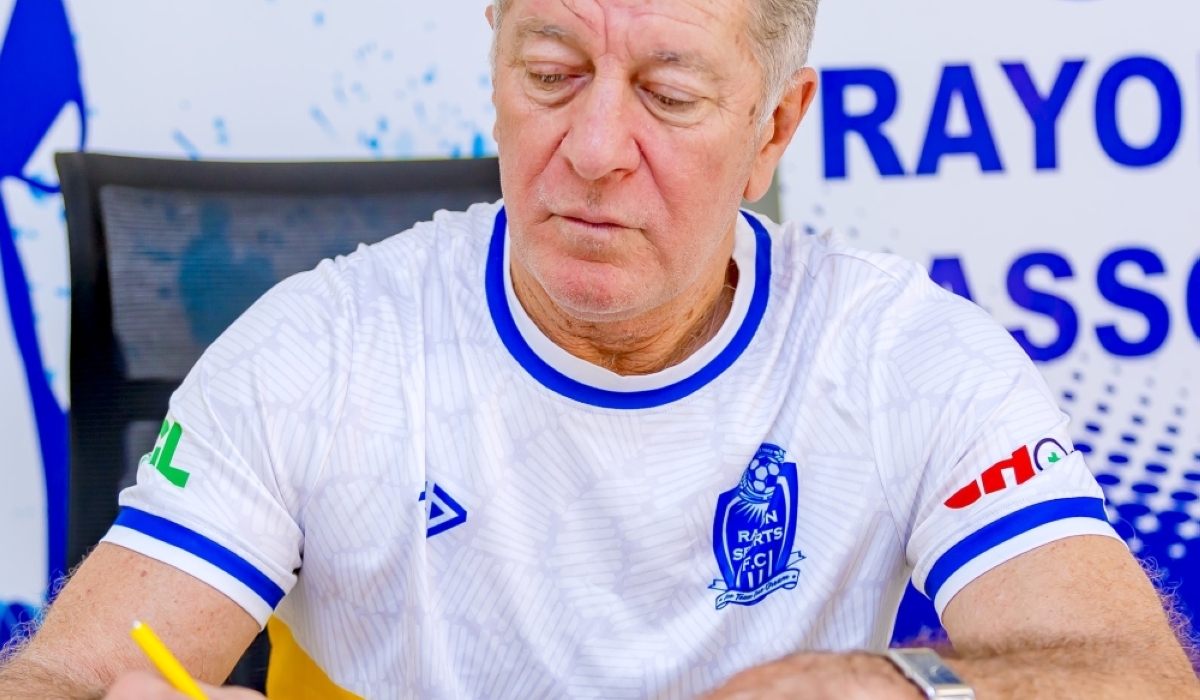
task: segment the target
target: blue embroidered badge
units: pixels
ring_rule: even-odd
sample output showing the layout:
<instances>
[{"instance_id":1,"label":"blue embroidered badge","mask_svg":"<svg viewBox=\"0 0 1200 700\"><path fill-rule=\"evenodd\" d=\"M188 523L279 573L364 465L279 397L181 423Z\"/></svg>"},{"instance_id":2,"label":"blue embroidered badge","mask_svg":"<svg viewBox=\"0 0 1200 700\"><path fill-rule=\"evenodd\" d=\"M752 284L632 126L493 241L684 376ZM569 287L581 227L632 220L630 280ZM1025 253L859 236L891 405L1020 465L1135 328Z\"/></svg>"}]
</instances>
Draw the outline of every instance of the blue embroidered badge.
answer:
<instances>
[{"instance_id":1,"label":"blue embroidered badge","mask_svg":"<svg viewBox=\"0 0 1200 700\"><path fill-rule=\"evenodd\" d=\"M723 578L714 580L709 589L723 591L716 599L716 609L720 610L730 604L753 605L780 588L791 590L796 587L800 572L798 568L788 568L805 558L799 551L793 551L797 512L798 484L796 463L784 462L785 450L775 445L763 443L744 472L737 487L721 494L718 498L713 530L714 553Z\"/></svg>"},{"instance_id":2,"label":"blue embroidered badge","mask_svg":"<svg viewBox=\"0 0 1200 700\"><path fill-rule=\"evenodd\" d=\"M467 511L438 485L428 480L425 485L425 490L421 492L418 500L426 503L427 529L427 539L466 522L467 516Z\"/></svg>"}]
</instances>

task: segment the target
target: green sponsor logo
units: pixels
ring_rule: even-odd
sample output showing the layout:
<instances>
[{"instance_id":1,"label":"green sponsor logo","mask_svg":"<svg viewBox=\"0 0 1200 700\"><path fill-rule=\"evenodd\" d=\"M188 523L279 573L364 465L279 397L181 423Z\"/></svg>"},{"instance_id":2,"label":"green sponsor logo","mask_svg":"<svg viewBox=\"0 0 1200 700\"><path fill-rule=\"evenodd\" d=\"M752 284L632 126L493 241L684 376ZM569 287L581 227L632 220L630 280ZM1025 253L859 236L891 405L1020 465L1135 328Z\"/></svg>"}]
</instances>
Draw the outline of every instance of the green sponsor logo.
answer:
<instances>
[{"instance_id":1,"label":"green sponsor logo","mask_svg":"<svg viewBox=\"0 0 1200 700\"><path fill-rule=\"evenodd\" d=\"M189 472L172 466L171 462L183 432L182 426L177 422L173 422L168 419L164 421L154 448L152 452L144 456L141 461L152 466L159 472L171 483L180 488L184 488L190 476Z\"/></svg>"}]
</instances>

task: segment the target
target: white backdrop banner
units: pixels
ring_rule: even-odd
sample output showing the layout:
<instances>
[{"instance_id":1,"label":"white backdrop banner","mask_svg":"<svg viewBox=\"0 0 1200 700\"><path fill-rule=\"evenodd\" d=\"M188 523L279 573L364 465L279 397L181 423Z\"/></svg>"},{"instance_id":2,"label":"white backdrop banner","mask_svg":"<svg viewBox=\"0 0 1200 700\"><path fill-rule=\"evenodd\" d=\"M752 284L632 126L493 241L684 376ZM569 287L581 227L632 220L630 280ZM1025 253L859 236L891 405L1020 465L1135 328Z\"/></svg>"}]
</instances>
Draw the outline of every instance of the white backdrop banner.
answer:
<instances>
[{"instance_id":1,"label":"white backdrop banner","mask_svg":"<svg viewBox=\"0 0 1200 700\"><path fill-rule=\"evenodd\" d=\"M1135 551L1158 562L1192 610L1200 609L1200 576L1182 574L1200 569L1200 401L1200 196L1200 6L1180 0L1011 0L1004 2L825 0L811 62L822 74L821 94L781 168L783 213L814 232L835 226L859 246L896 252L927 264L936 280L994 313L1038 362L1074 422L1075 440L1108 492L1112 517ZM494 154L484 0L402 3L362 0L332 4L315 0L105 0L0 0L0 300L9 313L0 324L0 623L0 640L44 598L48 580L61 572L66 479L67 339L70 296L63 216L51 154L73 148L184 158L284 159L461 156ZM915 608L900 624L920 627L929 611Z\"/></svg>"},{"instance_id":2,"label":"white backdrop banner","mask_svg":"<svg viewBox=\"0 0 1200 700\"><path fill-rule=\"evenodd\" d=\"M1200 128L1200 5L1181 1L1089 0L1016 0L993 2L839 0L823 3L811 62L823 79L816 104L781 168L783 213L814 232L833 227L860 247L897 253L927 265L935 280L993 313L1035 360L1073 421L1073 437L1107 492L1110 515L1135 552L1156 562L1193 612L1200 608L1200 422Z\"/></svg>"}]
</instances>

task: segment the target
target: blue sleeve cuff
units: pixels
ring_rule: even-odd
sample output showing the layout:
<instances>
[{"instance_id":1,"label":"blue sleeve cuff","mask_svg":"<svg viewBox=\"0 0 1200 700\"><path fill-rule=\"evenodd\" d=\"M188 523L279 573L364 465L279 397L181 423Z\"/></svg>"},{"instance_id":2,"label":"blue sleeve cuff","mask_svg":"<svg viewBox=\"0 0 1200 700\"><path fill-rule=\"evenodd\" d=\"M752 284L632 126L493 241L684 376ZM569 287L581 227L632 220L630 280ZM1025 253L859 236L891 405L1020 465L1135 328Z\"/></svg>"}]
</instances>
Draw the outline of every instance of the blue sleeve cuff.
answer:
<instances>
[{"instance_id":1,"label":"blue sleeve cuff","mask_svg":"<svg viewBox=\"0 0 1200 700\"><path fill-rule=\"evenodd\" d=\"M211 539L169 520L135 508L124 507L113 524L142 534L184 551L216 567L241 583L260 598L272 609L276 607L285 595L284 590L267 576L239 555Z\"/></svg>"},{"instance_id":2,"label":"blue sleeve cuff","mask_svg":"<svg viewBox=\"0 0 1200 700\"><path fill-rule=\"evenodd\" d=\"M1104 530L1110 530L1102 499L1090 497L1077 497L1045 501L1020 509L984 526L961 540L942 555L931 568L924 581L923 592L932 600L938 601L942 589L955 574L978 558L1012 540L1043 526L1060 521L1082 518L1102 521ZM1065 534L1094 534L1090 526L1078 532L1070 532ZM1057 533L1059 537L1051 537L1047 541L1060 538L1064 533ZM1040 546L1045 541L1033 545Z\"/></svg>"}]
</instances>

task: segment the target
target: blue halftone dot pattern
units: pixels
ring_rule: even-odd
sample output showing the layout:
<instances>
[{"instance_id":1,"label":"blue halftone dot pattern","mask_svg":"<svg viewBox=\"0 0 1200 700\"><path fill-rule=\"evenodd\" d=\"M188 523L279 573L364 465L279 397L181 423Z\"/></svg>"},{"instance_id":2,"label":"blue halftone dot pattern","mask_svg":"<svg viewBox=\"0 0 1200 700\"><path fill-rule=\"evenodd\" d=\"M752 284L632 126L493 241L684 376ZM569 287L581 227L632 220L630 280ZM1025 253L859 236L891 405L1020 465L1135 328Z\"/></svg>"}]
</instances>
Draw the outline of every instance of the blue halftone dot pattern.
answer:
<instances>
[{"instance_id":1,"label":"blue halftone dot pattern","mask_svg":"<svg viewBox=\"0 0 1200 700\"><path fill-rule=\"evenodd\" d=\"M1158 387L1153 376L1137 376L1133 368L1114 363L1108 368L1091 364L1083 353L1079 359L1084 366L1071 373L1071 386L1063 390L1081 398L1092 392L1095 403L1080 400L1063 403L1063 410L1072 416L1079 450L1090 454L1087 459L1105 493L1112 524L1138 557L1162 572L1161 586L1175 593L1184 613L1193 616L1200 608L1200 576L1196 575L1200 553L1200 451L1196 448L1200 435L1188 431L1189 393L1184 381ZM1104 377L1100 382L1088 382L1088 375ZM1093 411L1080 411L1077 407L1095 406ZM1101 392L1087 389L1103 384Z\"/></svg>"}]
</instances>

